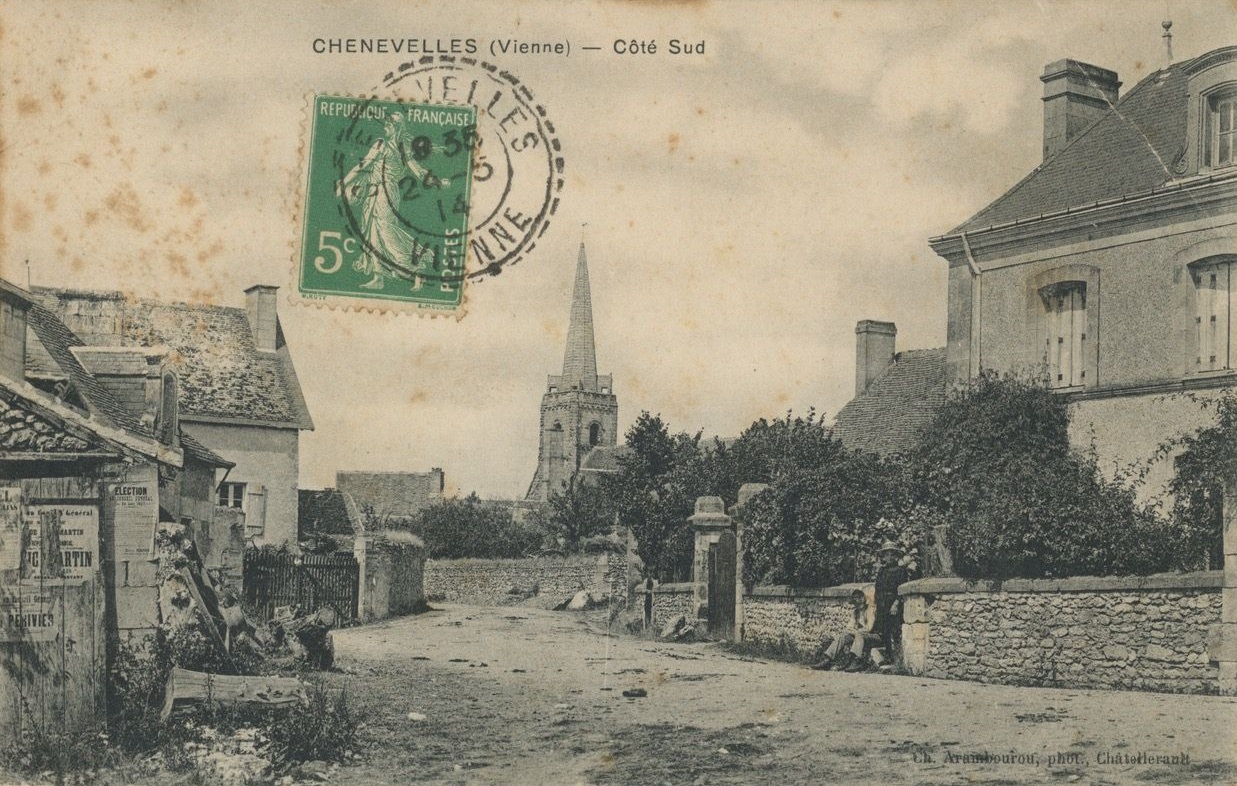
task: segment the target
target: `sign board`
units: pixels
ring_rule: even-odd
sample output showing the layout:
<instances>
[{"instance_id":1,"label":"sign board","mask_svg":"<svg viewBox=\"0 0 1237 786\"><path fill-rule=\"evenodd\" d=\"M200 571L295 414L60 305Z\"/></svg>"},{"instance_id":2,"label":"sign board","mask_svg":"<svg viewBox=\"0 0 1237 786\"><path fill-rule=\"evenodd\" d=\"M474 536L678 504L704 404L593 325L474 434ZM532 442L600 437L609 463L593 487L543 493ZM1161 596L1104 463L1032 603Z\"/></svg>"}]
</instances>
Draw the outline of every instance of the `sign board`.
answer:
<instances>
[{"instance_id":1,"label":"sign board","mask_svg":"<svg viewBox=\"0 0 1237 786\"><path fill-rule=\"evenodd\" d=\"M26 534L23 570L23 579L65 579L70 581L84 579L98 570L98 507L93 505L55 504L28 505L24 508Z\"/></svg>"},{"instance_id":2,"label":"sign board","mask_svg":"<svg viewBox=\"0 0 1237 786\"><path fill-rule=\"evenodd\" d=\"M139 474L131 473L127 480L108 485L106 493L111 503L113 512L115 557L116 561L147 560L152 558L154 536L158 521L158 480L153 468L143 468L149 470Z\"/></svg>"}]
</instances>

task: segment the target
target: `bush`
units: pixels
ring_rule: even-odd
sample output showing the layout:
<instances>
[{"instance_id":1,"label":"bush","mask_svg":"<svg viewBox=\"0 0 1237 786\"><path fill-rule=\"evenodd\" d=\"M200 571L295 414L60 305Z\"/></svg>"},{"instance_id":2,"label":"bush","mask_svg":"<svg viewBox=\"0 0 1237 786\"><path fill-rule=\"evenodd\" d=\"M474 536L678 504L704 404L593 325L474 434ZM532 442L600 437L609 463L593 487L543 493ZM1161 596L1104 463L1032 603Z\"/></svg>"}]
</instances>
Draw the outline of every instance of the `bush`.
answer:
<instances>
[{"instance_id":1,"label":"bush","mask_svg":"<svg viewBox=\"0 0 1237 786\"><path fill-rule=\"evenodd\" d=\"M349 705L345 690L332 691L320 684L314 683L307 692L307 702L289 711L272 715L263 726L270 740L272 763L278 771L296 763L315 760L332 761L343 761L356 746L359 720L355 712Z\"/></svg>"},{"instance_id":2,"label":"bush","mask_svg":"<svg viewBox=\"0 0 1237 786\"><path fill-rule=\"evenodd\" d=\"M889 521L900 509L902 496L899 466L872 455L838 448L827 453L821 466L805 469L787 468L772 481L771 487L750 500L741 512L746 548L742 570L745 584L767 583L801 586L828 586L871 578L876 572L876 551L884 539L908 540L909 533L895 532Z\"/></svg>"},{"instance_id":3,"label":"bush","mask_svg":"<svg viewBox=\"0 0 1237 786\"><path fill-rule=\"evenodd\" d=\"M975 579L1037 578L1053 576L1146 574L1168 569L1173 563L1175 529L1149 506L1139 506L1132 486L1104 479L1093 456L1085 456L1070 448L1068 403L1064 398L1033 382L986 373L950 396L908 459L916 501L937 514L949 525L949 546L957 575Z\"/></svg>"},{"instance_id":4,"label":"bush","mask_svg":"<svg viewBox=\"0 0 1237 786\"><path fill-rule=\"evenodd\" d=\"M1160 450L1163 455L1178 451L1175 461L1175 475L1168 486L1173 499L1172 517L1177 529L1176 560L1181 569L1223 568L1223 507L1226 482L1237 478L1237 393L1227 390L1216 399L1206 400L1191 396L1202 408L1214 411L1215 419L1213 423L1183 437L1166 441Z\"/></svg>"}]
</instances>

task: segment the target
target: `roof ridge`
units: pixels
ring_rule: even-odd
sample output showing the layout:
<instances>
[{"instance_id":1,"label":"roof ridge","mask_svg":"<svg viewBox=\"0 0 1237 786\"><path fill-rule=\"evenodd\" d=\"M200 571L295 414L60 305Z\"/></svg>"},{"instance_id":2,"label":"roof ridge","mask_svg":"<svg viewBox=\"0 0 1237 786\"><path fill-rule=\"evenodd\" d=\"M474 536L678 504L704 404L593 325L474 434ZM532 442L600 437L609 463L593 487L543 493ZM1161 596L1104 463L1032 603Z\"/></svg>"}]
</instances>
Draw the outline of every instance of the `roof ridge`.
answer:
<instances>
[{"instance_id":1,"label":"roof ridge","mask_svg":"<svg viewBox=\"0 0 1237 786\"><path fill-rule=\"evenodd\" d=\"M1002 193L968 218L947 232L944 236L953 236L968 232L982 230L985 226L972 226L985 215L992 212L1025 186L1040 173L1089 137L1095 129L1115 114L1123 122L1129 122L1120 109L1146 89L1148 85L1162 83L1165 76L1178 69L1185 70L1190 64L1209 53L1204 54L1149 72L1114 103L1109 103L1108 108L1058 150L1035 166L1032 170ZM1171 179L1172 173L1170 167L1164 165L1157 151L1145 134L1140 132L1139 136Z\"/></svg>"}]
</instances>

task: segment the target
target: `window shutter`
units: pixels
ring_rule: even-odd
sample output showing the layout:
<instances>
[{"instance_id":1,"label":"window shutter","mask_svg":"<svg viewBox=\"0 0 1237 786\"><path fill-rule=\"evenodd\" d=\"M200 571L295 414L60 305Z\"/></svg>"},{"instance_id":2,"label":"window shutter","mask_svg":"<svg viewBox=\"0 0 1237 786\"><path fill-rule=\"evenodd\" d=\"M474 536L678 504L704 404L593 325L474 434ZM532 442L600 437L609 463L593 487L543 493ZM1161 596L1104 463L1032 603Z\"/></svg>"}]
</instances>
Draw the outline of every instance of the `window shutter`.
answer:
<instances>
[{"instance_id":1,"label":"window shutter","mask_svg":"<svg viewBox=\"0 0 1237 786\"><path fill-rule=\"evenodd\" d=\"M266 506L266 495L264 486L257 484L250 484L248 491L248 497L245 515L246 531L249 536L261 536L264 532Z\"/></svg>"}]
</instances>

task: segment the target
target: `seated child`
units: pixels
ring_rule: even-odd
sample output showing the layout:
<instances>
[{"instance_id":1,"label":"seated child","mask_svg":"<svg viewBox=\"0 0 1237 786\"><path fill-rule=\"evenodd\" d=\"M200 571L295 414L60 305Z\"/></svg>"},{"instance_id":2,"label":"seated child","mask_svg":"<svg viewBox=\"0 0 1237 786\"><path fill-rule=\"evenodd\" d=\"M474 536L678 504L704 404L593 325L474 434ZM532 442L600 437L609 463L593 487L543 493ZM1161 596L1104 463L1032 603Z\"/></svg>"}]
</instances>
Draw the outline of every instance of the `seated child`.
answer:
<instances>
[{"instance_id":1,"label":"seated child","mask_svg":"<svg viewBox=\"0 0 1237 786\"><path fill-rule=\"evenodd\" d=\"M812 669L823 670L838 669L852 672L862 670L868 666L881 667L885 661L881 637L871 631L875 621L873 603L869 602L868 593L861 589L856 589L851 593L852 621L850 630L827 635L823 638L820 646L821 660L812 665Z\"/></svg>"}]
</instances>

